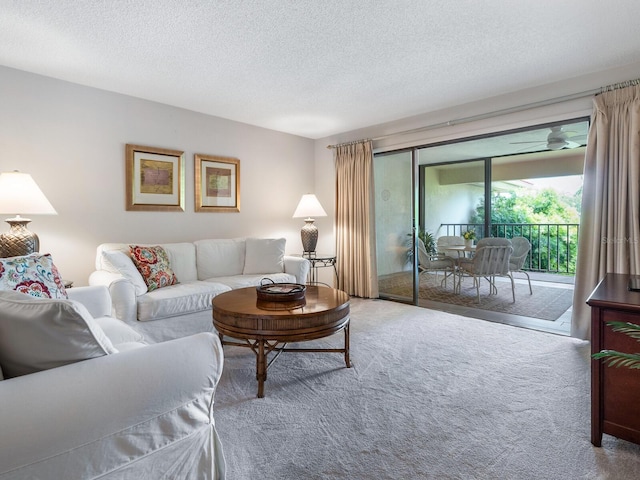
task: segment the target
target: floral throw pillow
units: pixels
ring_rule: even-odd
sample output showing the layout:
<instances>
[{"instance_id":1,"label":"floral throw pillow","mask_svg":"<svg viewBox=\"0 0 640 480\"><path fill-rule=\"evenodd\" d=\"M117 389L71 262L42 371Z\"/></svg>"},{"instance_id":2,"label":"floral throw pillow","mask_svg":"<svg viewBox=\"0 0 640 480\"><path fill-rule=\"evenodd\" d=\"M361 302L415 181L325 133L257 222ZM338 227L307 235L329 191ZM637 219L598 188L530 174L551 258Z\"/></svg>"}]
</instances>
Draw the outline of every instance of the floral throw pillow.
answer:
<instances>
[{"instance_id":1,"label":"floral throw pillow","mask_svg":"<svg viewBox=\"0 0 640 480\"><path fill-rule=\"evenodd\" d=\"M14 290L38 298L67 299L68 296L59 273L53 262L50 254L33 253L28 255L0 259L0 290Z\"/></svg>"},{"instance_id":2,"label":"floral throw pillow","mask_svg":"<svg viewBox=\"0 0 640 480\"><path fill-rule=\"evenodd\" d=\"M149 291L164 287L178 283L178 279L172 269L166 252L162 246L146 246L130 245L130 251L131 257L136 267L142 276L147 286Z\"/></svg>"}]
</instances>

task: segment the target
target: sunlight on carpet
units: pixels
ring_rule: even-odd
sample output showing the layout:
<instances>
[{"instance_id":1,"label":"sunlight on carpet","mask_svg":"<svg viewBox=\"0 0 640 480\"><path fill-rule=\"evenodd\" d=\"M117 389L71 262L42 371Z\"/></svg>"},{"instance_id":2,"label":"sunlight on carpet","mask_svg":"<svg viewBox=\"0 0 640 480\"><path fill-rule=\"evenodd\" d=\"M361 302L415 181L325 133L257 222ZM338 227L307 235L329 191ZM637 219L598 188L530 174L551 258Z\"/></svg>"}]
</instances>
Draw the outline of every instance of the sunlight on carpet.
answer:
<instances>
[{"instance_id":1,"label":"sunlight on carpet","mask_svg":"<svg viewBox=\"0 0 640 480\"><path fill-rule=\"evenodd\" d=\"M422 274L420 278L419 299L510 314L552 321L555 321L571 307L573 299L573 289L533 285L533 294L530 294L528 284L524 283L515 283L516 302L514 304L509 280L499 283L497 295L489 295L488 281L482 279L480 287L480 304L477 303L476 289L471 278L464 279L460 293L454 292L452 278L448 279L446 287L441 283L444 275ZM381 293L411 298L412 294L412 277L411 272L403 272L379 278L379 289Z\"/></svg>"}]
</instances>

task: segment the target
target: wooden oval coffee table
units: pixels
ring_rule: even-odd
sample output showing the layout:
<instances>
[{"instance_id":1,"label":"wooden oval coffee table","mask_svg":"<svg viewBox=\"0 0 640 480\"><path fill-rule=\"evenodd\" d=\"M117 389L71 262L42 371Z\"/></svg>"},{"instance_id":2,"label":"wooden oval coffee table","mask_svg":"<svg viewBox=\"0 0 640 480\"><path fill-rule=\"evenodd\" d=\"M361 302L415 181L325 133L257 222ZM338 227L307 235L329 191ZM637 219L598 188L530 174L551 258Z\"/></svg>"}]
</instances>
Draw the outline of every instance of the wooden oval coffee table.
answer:
<instances>
[{"instance_id":1,"label":"wooden oval coffee table","mask_svg":"<svg viewBox=\"0 0 640 480\"><path fill-rule=\"evenodd\" d=\"M330 352L343 353L346 366L350 368L349 351L349 295L342 291L319 285L307 285L304 302L293 303L283 302L259 302L255 287L242 288L223 293L213 298L212 305L213 325L217 330L223 345L232 345L252 348L256 356L256 376L258 383L258 397L264 397L264 383L267 378L267 369L283 351L296 352ZM287 342L300 342L323 338L340 331L344 330L344 348L286 348ZM224 340L224 336L245 341L244 343ZM267 357L272 351L276 355L267 363Z\"/></svg>"}]
</instances>

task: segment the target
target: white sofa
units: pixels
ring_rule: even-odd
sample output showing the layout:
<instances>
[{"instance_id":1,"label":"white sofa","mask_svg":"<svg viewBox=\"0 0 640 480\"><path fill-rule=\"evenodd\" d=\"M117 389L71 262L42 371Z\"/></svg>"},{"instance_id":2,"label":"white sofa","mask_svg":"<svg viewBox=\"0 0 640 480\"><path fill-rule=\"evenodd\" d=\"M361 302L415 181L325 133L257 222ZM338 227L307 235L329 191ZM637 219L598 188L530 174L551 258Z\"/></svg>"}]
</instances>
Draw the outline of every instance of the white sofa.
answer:
<instances>
[{"instance_id":1,"label":"white sofa","mask_svg":"<svg viewBox=\"0 0 640 480\"><path fill-rule=\"evenodd\" d=\"M300 257L285 255L285 239L245 238L229 239L206 239L189 243L143 244L138 245L158 245L164 248L179 283L149 291L142 277L131 260L129 253L130 244L118 243L105 243L98 246L94 270L89 279L90 285L103 285L108 287L113 303L114 315L144 333L145 337L154 341L162 341L204 331L213 331L211 313L211 301L218 294L233 289L259 285L264 277L276 282L305 283L309 270L309 261Z\"/></svg>"},{"instance_id":2,"label":"white sofa","mask_svg":"<svg viewBox=\"0 0 640 480\"><path fill-rule=\"evenodd\" d=\"M68 300L34 299L26 294L9 291L0 292L0 365L7 379L0 375L0 480L45 479L224 479L225 464L212 413L215 390L223 368L223 353L218 337L208 332L162 343L146 345L139 334L122 322L108 316L111 311L111 299L105 286L69 288L68 297L84 305L86 312ZM101 338L109 350L106 354L87 347L88 340ZM24 324L24 336L31 349L25 348L15 336L21 329ZM72 324L57 312L71 312L78 320ZM90 352L89 359L78 361L77 350ZM53 314L40 315L46 322L39 321L37 314L42 307ZM88 314L95 322L80 323ZM69 364L69 355L76 355Z\"/></svg>"}]
</instances>

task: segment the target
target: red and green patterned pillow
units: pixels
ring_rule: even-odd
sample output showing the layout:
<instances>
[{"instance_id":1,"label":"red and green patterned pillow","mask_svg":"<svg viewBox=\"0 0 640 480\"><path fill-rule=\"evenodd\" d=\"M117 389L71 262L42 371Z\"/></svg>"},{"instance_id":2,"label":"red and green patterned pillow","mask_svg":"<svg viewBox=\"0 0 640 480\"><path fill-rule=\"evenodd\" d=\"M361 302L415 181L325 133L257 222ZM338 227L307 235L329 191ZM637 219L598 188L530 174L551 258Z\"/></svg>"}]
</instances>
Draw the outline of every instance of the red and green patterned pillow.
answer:
<instances>
[{"instance_id":1,"label":"red and green patterned pillow","mask_svg":"<svg viewBox=\"0 0 640 480\"><path fill-rule=\"evenodd\" d=\"M178 283L178 279L172 269L166 252L162 246L148 246L130 245L130 253L134 264L142 276L149 290L150 291Z\"/></svg>"},{"instance_id":2,"label":"red and green patterned pillow","mask_svg":"<svg viewBox=\"0 0 640 480\"><path fill-rule=\"evenodd\" d=\"M28 255L4 258L0 259L0 290L14 290L38 298L67 299L68 296L59 273L53 262L50 254L33 253Z\"/></svg>"}]
</instances>

